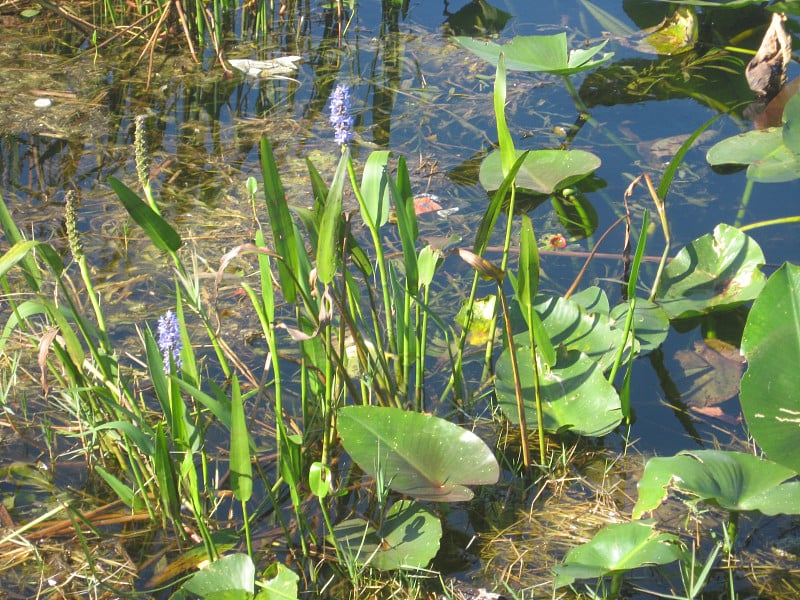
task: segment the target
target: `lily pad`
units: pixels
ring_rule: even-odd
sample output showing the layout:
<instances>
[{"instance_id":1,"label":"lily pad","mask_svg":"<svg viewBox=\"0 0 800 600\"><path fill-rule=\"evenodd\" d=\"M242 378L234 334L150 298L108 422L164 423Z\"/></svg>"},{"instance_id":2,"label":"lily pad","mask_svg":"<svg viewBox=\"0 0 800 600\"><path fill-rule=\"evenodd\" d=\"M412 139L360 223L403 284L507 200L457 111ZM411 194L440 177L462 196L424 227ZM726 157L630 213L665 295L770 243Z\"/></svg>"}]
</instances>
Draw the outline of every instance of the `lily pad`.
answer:
<instances>
[{"instance_id":1,"label":"lily pad","mask_svg":"<svg viewBox=\"0 0 800 600\"><path fill-rule=\"evenodd\" d=\"M800 160L783 142L783 130L780 126L762 130L752 131L724 139L710 148L706 156L707 161L714 166L730 164L748 165L746 176L755 182L764 183L778 183L792 181L800 177Z\"/></svg>"},{"instance_id":2,"label":"lily pad","mask_svg":"<svg viewBox=\"0 0 800 600\"><path fill-rule=\"evenodd\" d=\"M223 557L212 563L205 569L198 571L182 586L180 591L172 598L186 598L188 594L211 600L246 600L253 597L254 589L255 567L249 556L245 554L233 554Z\"/></svg>"},{"instance_id":3,"label":"lily pad","mask_svg":"<svg viewBox=\"0 0 800 600\"><path fill-rule=\"evenodd\" d=\"M521 188L548 195L558 190L570 186L592 174L601 164L600 158L590 152L579 150L558 150L548 149L529 152L516 177L515 184ZM498 190L503 180L500 152L494 151L485 157L481 164L479 176L481 185L489 192ZM519 150L515 153L517 159L523 152Z\"/></svg>"},{"instance_id":4,"label":"lily pad","mask_svg":"<svg viewBox=\"0 0 800 600\"><path fill-rule=\"evenodd\" d=\"M789 100L784 109L782 126L748 132L724 139L710 148L706 157L711 165L737 164L748 165L747 177L755 182L766 183L776 183L792 181L800 177L800 156L797 152L800 148L800 95L796 95Z\"/></svg>"},{"instance_id":5,"label":"lily pad","mask_svg":"<svg viewBox=\"0 0 800 600\"><path fill-rule=\"evenodd\" d=\"M644 298L637 298L633 319L634 336L639 345L638 353L642 355L656 350L666 338L669 330L669 320L665 312L656 304ZM619 304L612 309L610 314L612 326L623 327L627 316L628 304Z\"/></svg>"},{"instance_id":6,"label":"lily pad","mask_svg":"<svg viewBox=\"0 0 800 600\"><path fill-rule=\"evenodd\" d=\"M686 451L672 457L652 458L647 462L641 479L638 485L639 497L632 514L634 519L658 507L666 498L670 489L676 489L693 496L692 503L705 502L729 511L746 511L757 510L767 515L784 514L800 514L800 482L783 483L796 476L796 472L780 464L748 454L713 450L700 450L691 452Z\"/></svg>"},{"instance_id":7,"label":"lily pad","mask_svg":"<svg viewBox=\"0 0 800 600\"><path fill-rule=\"evenodd\" d=\"M598 531L590 541L569 551L562 564L554 569L556 575L554 585L557 588L572 584L576 579L598 578L649 565L663 565L683 558L684 553L678 537L670 534L660 533L655 530L655 520L644 520L625 523L608 525Z\"/></svg>"},{"instance_id":8,"label":"lily pad","mask_svg":"<svg viewBox=\"0 0 800 600\"><path fill-rule=\"evenodd\" d=\"M424 568L431 561L438 551L442 534L441 523L431 510L414 502L405 500L396 503L388 510L381 527L376 530L369 522L360 518L348 519L334 526L334 534L338 545L359 564L365 564L381 570L394 570L404 568Z\"/></svg>"},{"instance_id":9,"label":"lily pad","mask_svg":"<svg viewBox=\"0 0 800 600\"><path fill-rule=\"evenodd\" d=\"M762 251L754 240L737 229L721 223L714 230L713 234L708 234L699 238L683 248L666 268L656 298L657 302L671 319L684 318L701 315L716 310L732 308L755 298L764 286L765 278L760 268L765 261Z\"/></svg>"},{"instance_id":10,"label":"lily pad","mask_svg":"<svg viewBox=\"0 0 800 600\"><path fill-rule=\"evenodd\" d=\"M585 436L601 436L609 434L622 420L620 400L614 387L606 380L599 364L578 350L560 354L553 368L548 368L543 361L539 361L540 387L543 409L544 427L548 432L568 431ZM495 388L498 403L509 420L518 424L518 416L514 380L509 353L506 349L497 360ZM526 419L530 423L537 422L533 370L522 362L531 356L530 346L520 345L517 349L517 354ZM526 333L515 337L515 342L526 338Z\"/></svg>"},{"instance_id":11,"label":"lily pad","mask_svg":"<svg viewBox=\"0 0 800 600\"><path fill-rule=\"evenodd\" d=\"M603 372L611 367L622 341L623 331L613 327L608 312L608 302L603 292L601 304L595 306L591 304L587 307L580 303L589 301L585 294L598 289L592 288L575 297L570 298L538 296L536 304L536 310L554 347L560 345L570 350L578 350L597 362Z\"/></svg>"},{"instance_id":12,"label":"lily pad","mask_svg":"<svg viewBox=\"0 0 800 600\"><path fill-rule=\"evenodd\" d=\"M338 430L344 447L356 463L366 472L377 479L379 469L383 479L393 490L421 500L448 502L471 500L473 493L466 485L494 484L499 479L499 467L493 453L480 438L473 433L439 417L388 407L366 406L350 406L339 410Z\"/></svg>"},{"instance_id":13,"label":"lily pad","mask_svg":"<svg viewBox=\"0 0 800 600\"><path fill-rule=\"evenodd\" d=\"M590 69L613 58L613 53L606 53L597 59L593 58L606 46L607 41L589 48L568 50L566 32L553 35L537 36L517 36L503 46L490 42L485 42L462 36L453 38L458 43L478 56L496 66L500 52L504 53L506 69L528 72L545 72L560 75L568 75Z\"/></svg>"},{"instance_id":14,"label":"lily pad","mask_svg":"<svg viewBox=\"0 0 800 600\"><path fill-rule=\"evenodd\" d=\"M800 454L797 449L800 438L800 394L795 371L800 363L800 267L786 263L771 276L749 313L742 340L742 351L748 361L748 368L741 381L740 400L749 431L770 459L800 472Z\"/></svg>"}]
</instances>

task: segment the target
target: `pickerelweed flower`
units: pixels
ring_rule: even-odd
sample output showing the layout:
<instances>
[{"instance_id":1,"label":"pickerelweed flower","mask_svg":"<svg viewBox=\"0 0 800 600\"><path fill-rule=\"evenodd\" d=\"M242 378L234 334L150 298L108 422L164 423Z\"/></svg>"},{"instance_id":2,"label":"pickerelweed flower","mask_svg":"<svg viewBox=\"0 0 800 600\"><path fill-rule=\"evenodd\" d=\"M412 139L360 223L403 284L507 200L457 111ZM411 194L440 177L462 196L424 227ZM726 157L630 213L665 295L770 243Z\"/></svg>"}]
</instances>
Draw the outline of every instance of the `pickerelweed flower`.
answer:
<instances>
[{"instance_id":1,"label":"pickerelweed flower","mask_svg":"<svg viewBox=\"0 0 800 600\"><path fill-rule=\"evenodd\" d=\"M158 337L157 344L161 352L166 373L170 374L171 368L171 361L175 366L179 371L182 365L181 356L182 344L180 334L180 326L177 318L172 310L168 310L158 321Z\"/></svg>"},{"instance_id":2,"label":"pickerelweed flower","mask_svg":"<svg viewBox=\"0 0 800 600\"><path fill-rule=\"evenodd\" d=\"M354 120L351 114L350 94L348 86L340 84L335 89L331 97L330 110L330 123L334 127L336 143L340 145L348 144L353 138L353 128Z\"/></svg>"}]
</instances>

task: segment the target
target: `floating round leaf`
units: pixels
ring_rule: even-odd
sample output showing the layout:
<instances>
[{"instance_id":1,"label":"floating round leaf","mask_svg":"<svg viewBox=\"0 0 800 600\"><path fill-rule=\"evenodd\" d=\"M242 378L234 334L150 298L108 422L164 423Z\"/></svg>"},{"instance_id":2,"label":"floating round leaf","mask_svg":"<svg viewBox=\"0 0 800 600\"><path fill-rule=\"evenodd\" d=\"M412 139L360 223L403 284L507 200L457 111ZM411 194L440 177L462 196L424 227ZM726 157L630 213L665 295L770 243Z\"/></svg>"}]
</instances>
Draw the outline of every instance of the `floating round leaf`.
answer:
<instances>
[{"instance_id":1,"label":"floating round leaf","mask_svg":"<svg viewBox=\"0 0 800 600\"><path fill-rule=\"evenodd\" d=\"M658 507L666 498L670 489L677 489L694 497L693 502L707 502L729 511L759 511L767 515L800 513L800 482L786 482L797 475L795 471L771 461L750 454L712 450L683 451L676 456L652 458L648 461L638 487L639 497L632 513L634 520Z\"/></svg>"},{"instance_id":2,"label":"floating round leaf","mask_svg":"<svg viewBox=\"0 0 800 600\"><path fill-rule=\"evenodd\" d=\"M592 59L606 46L607 41L585 49L568 50L566 33L560 33L553 35L529 36L517 36L503 46L490 42L485 42L465 37L455 37L454 40L484 60L496 65L501 51L504 55L506 69L526 72L545 72L560 75L568 75L590 69L611 59L614 53L606 53L596 60Z\"/></svg>"},{"instance_id":3,"label":"floating round leaf","mask_svg":"<svg viewBox=\"0 0 800 600\"><path fill-rule=\"evenodd\" d=\"M732 308L755 298L763 287L765 278L760 268L765 261L762 251L754 240L737 229L722 223L715 228L713 233L702 236L683 248L666 268L655 299L671 319L698 316L715 310Z\"/></svg>"},{"instance_id":4,"label":"floating round leaf","mask_svg":"<svg viewBox=\"0 0 800 600\"><path fill-rule=\"evenodd\" d=\"M344 447L356 463L374 478L381 471L383 480L394 490L421 500L444 501L462 501L472 499L473 493L466 485L494 484L499 478L499 467L493 453L477 435L448 421L434 416L387 407L367 406L350 406L339 410L338 429Z\"/></svg>"},{"instance_id":5,"label":"floating round leaf","mask_svg":"<svg viewBox=\"0 0 800 600\"><path fill-rule=\"evenodd\" d=\"M438 552L442 532L440 520L430 510L414 502L404 500L396 503L387 511L383 521L377 530L368 522L360 518L349 519L337 524L334 528L334 533L338 546L358 564L365 564L381 570L391 570L403 568L425 568Z\"/></svg>"},{"instance_id":6,"label":"floating round leaf","mask_svg":"<svg viewBox=\"0 0 800 600\"><path fill-rule=\"evenodd\" d=\"M564 429L583 436L603 436L613 430L621 421L622 417L620 401L615 389L605 378L599 364L582 353L573 351L559 356L554 367L550 370L540 360L540 392L543 408L544 428L553 433ZM515 388L509 353L505 350L497 361L495 389L500 406L506 416L514 423L518 422ZM530 422L537 422L533 370L521 363L531 357L530 346L517 345L517 353L526 418ZM518 334L515 338L515 344L526 338L528 334Z\"/></svg>"},{"instance_id":7,"label":"floating round leaf","mask_svg":"<svg viewBox=\"0 0 800 600\"><path fill-rule=\"evenodd\" d=\"M600 158L590 152L579 150L554 150L538 150L529 152L516 177L515 184L521 188L548 195L558 190L572 185L593 173L601 164ZM499 189L503 179L500 155L499 151L494 151L485 157L480 168L479 178L482 186L490 192ZM517 151L517 157L522 156L522 151Z\"/></svg>"},{"instance_id":8,"label":"floating round leaf","mask_svg":"<svg viewBox=\"0 0 800 600\"><path fill-rule=\"evenodd\" d=\"M556 575L554 586L557 588L571 584L577 579L599 578L608 575L650 565L668 564L683 557L679 537L670 534L659 533L654 529L655 523L652 519L627 523L610 524L601 529L590 541L569 551L562 564L554 569Z\"/></svg>"}]
</instances>

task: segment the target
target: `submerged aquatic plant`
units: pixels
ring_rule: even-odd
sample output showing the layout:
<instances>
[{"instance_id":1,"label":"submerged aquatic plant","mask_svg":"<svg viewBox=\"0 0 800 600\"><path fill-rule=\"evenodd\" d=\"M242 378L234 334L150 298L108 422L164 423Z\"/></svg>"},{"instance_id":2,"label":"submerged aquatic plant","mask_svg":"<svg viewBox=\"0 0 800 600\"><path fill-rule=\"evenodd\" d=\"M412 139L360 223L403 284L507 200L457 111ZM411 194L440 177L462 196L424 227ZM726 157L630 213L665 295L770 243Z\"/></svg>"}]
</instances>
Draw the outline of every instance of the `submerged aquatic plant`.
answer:
<instances>
[{"instance_id":1,"label":"submerged aquatic plant","mask_svg":"<svg viewBox=\"0 0 800 600\"><path fill-rule=\"evenodd\" d=\"M172 310L168 310L164 315L159 318L158 325L158 345L163 357L165 371L170 374L172 362L178 370L182 367L181 356L182 344L180 336L180 328L177 317Z\"/></svg>"},{"instance_id":2,"label":"submerged aquatic plant","mask_svg":"<svg viewBox=\"0 0 800 600\"><path fill-rule=\"evenodd\" d=\"M351 108L349 86L340 83L335 89L331 97L330 110L330 123L334 128L335 134L334 138L337 144L344 145L350 142L353 138L353 127L354 121L350 112Z\"/></svg>"}]
</instances>

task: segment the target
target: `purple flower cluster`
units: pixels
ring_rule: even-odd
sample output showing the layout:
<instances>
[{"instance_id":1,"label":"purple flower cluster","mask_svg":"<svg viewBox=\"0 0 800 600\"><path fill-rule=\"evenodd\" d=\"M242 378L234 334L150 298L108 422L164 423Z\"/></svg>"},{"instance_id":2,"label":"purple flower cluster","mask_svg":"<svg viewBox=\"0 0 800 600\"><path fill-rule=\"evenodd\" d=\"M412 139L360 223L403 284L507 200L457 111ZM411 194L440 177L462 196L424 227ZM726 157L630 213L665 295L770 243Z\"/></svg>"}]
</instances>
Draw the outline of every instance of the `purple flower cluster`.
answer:
<instances>
[{"instance_id":1,"label":"purple flower cluster","mask_svg":"<svg viewBox=\"0 0 800 600\"><path fill-rule=\"evenodd\" d=\"M182 367L181 355L182 345L180 333L180 326L177 318L172 310L168 310L158 321L158 335L157 344L162 354L165 370L169 375L172 362L178 370Z\"/></svg>"},{"instance_id":2,"label":"purple flower cluster","mask_svg":"<svg viewBox=\"0 0 800 600\"><path fill-rule=\"evenodd\" d=\"M335 142L340 145L348 144L353 138L353 129L354 120L351 114L350 94L348 86L340 84L335 89L331 97L330 108L330 123L334 127L335 135Z\"/></svg>"}]
</instances>

